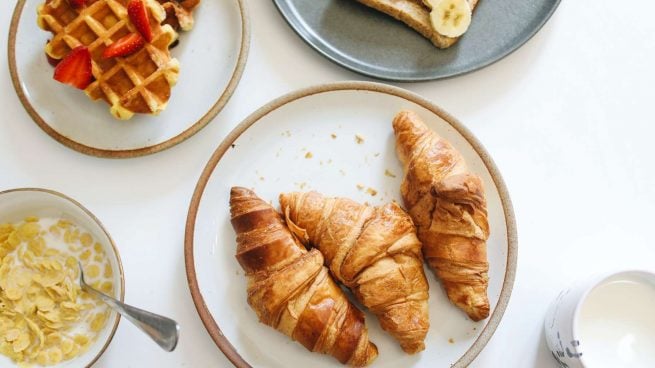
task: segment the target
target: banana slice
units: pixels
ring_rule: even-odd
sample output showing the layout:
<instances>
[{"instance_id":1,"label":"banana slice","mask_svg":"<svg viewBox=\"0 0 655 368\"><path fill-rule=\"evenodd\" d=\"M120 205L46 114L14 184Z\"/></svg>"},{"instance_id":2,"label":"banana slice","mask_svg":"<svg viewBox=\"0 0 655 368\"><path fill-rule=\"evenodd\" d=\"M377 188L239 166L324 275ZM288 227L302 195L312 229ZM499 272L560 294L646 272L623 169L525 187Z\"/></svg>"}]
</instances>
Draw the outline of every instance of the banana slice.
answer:
<instances>
[{"instance_id":1,"label":"banana slice","mask_svg":"<svg viewBox=\"0 0 655 368\"><path fill-rule=\"evenodd\" d=\"M424 0L427 6L431 8L430 19L433 27L435 31L442 35L450 37L458 37L464 34L468 29L471 22L472 12L469 2L466 0Z\"/></svg>"}]
</instances>

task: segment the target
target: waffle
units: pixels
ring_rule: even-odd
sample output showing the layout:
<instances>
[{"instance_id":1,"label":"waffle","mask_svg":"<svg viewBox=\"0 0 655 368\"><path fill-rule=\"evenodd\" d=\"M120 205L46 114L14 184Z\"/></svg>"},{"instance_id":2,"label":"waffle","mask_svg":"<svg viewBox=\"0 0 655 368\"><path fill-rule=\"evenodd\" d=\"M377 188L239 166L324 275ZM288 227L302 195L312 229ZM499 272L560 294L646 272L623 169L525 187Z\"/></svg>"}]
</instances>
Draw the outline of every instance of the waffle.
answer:
<instances>
[{"instance_id":1,"label":"waffle","mask_svg":"<svg viewBox=\"0 0 655 368\"><path fill-rule=\"evenodd\" d=\"M166 12L166 19L163 24L169 24L176 30L188 31L192 29L194 24L193 12L200 2L200 0L158 0L159 2L164 8Z\"/></svg>"},{"instance_id":2,"label":"waffle","mask_svg":"<svg viewBox=\"0 0 655 368\"><path fill-rule=\"evenodd\" d=\"M92 71L95 81L85 89L85 93L93 100L103 99L111 106L110 113L117 118L123 120L131 118L134 113L157 114L166 108L171 92L171 87L176 83L179 72L179 62L170 56L169 45L177 39L177 34L170 25L161 25L166 15L162 6L155 0L146 0L154 39L139 51L127 57L104 59L102 53L106 47L122 37L137 31L129 20L126 7L128 0L89 0L84 8L77 10L71 7L67 0L47 0L38 8L38 24L42 28L53 33L53 39L46 44L45 51L51 58L60 59L66 56L72 48L82 45L88 46L92 56Z\"/></svg>"}]
</instances>

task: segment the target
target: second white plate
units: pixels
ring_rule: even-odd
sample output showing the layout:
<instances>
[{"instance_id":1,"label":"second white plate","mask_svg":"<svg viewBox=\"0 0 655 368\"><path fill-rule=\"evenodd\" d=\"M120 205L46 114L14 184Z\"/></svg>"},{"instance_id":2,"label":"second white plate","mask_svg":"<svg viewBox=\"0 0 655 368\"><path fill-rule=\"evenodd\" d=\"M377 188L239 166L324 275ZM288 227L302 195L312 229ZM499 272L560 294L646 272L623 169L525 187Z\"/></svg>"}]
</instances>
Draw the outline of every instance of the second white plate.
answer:
<instances>
[{"instance_id":1,"label":"second white plate","mask_svg":"<svg viewBox=\"0 0 655 368\"><path fill-rule=\"evenodd\" d=\"M329 357L311 353L273 329L261 324L246 302L246 280L235 258L235 234L231 226L228 201L230 188L237 185L253 188L262 197L277 206L277 198L280 192L316 190L330 196L343 196L377 205L395 200L400 202L399 189L402 178L402 169L395 153L391 121L399 109L407 108L418 112L430 127L449 140L464 156L472 170L483 178L487 196L491 236L488 242L490 269L489 295L492 309L491 318L475 324L450 303L432 272L426 269L430 287L430 327L424 352L411 356L404 353L388 334L384 333L373 315L367 312L367 323L372 341L377 344L380 354L373 367L466 367L487 343L502 318L510 295L515 272L517 248L514 218L509 197L501 177L485 150L463 126L436 106L412 93L395 87L365 82L347 82L310 88L279 98L252 114L227 137L209 161L197 185L188 215L185 242L185 257L190 289L199 314L214 341L237 367L327 367L340 366L337 361Z\"/></svg>"}]
</instances>

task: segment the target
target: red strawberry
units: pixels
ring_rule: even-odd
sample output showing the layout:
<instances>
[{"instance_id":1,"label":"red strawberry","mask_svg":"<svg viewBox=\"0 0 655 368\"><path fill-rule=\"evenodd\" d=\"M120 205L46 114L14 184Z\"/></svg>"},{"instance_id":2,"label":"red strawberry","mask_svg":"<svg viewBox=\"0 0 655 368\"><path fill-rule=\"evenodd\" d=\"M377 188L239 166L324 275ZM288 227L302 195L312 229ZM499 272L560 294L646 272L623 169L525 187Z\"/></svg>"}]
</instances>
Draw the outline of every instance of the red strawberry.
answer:
<instances>
[{"instance_id":1,"label":"red strawberry","mask_svg":"<svg viewBox=\"0 0 655 368\"><path fill-rule=\"evenodd\" d=\"M132 22L140 34L144 37L147 42L152 42L153 38L152 30L150 26L148 14L145 4L143 0L130 0L127 7L129 17Z\"/></svg>"},{"instance_id":2,"label":"red strawberry","mask_svg":"<svg viewBox=\"0 0 655 368\"><path fill-rule=\"evenodd\" d=\"M93 81L91 58L90 52L86 46L79 46L75 48L56 66L53 78L62 83L67 84L79 89L84 89Z\"/></svg>"},{"instance_id":3,"label":"red strawberry","mask_svg":"<svg viewBox=\"0 0 655 368\"><path fill-rule=\"evenodd\" d=\"M122 57L130 55L138 51L145 45L146 41L139 33L133 33L128 35L121 38L110 45L104 50L103 54L103 58L107 59L115 57Z\"/></svg>"},{"instance_id":4,"label":"red strawberry","mask_svg":"<svg viewBox=\"0 0 655 368\"><path fill-rule=\"evenodd\" d=\"M86 2L86 0L69 0L70 5L75 8L80 8L84 6Z\"/></svg>"}]
</instances>

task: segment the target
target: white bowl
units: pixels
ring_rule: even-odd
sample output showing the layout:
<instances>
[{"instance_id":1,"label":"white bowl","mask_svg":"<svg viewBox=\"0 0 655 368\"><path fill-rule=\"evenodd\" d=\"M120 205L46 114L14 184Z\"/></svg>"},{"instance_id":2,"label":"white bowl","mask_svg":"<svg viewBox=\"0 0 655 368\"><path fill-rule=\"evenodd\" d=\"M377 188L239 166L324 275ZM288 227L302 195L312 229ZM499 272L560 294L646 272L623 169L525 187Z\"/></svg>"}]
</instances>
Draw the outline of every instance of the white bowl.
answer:
<instances>
[{"instance_id":1,"label":"white bowl","mask_svg":"<svg viewBox=\"0 0 655 368\"><path fill-rule=\"evenodd\" d=\"M51 190L35 188L20 188L0 192L0 223L12 223L21 221L28 216L49 217L69 219L82 229L90 233L95 240L103 246L105 253L108 257L113 270L114 297L122 301L124 297L124 276L120 256L114 243L107 231L96 217L79 203L63 194ZM111 342L119 323L120 315L112 311L108 320L113 322L107 323L96 340L85 353L75 358L49 367L62 368L90 367L103 353ZM7 357L0 355L0 367L16 367L17 365Z\"/></svg>"}]
</instances>

